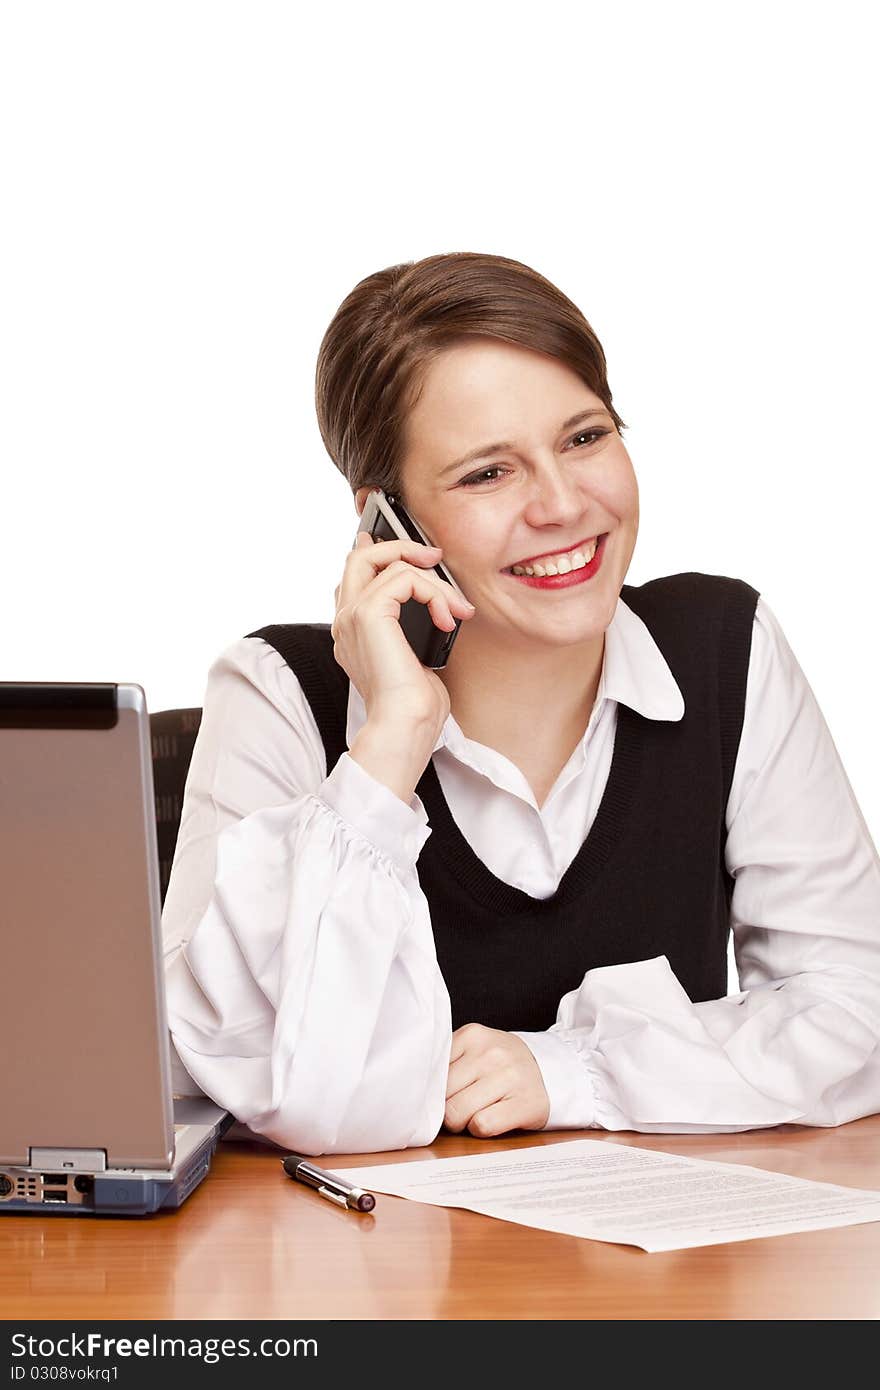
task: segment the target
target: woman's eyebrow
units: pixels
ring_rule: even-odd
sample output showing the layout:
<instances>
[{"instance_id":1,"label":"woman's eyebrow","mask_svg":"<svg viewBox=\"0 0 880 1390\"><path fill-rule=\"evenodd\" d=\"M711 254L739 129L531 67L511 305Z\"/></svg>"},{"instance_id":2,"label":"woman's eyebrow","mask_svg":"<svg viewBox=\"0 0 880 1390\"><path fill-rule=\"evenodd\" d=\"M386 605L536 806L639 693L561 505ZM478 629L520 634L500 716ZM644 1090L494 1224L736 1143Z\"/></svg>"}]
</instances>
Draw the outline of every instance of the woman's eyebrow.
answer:
<instances>
[{"instance_id":1,"label":"woman's eyebrow","mask_svg":"<svg viewBox=\"0 0 880 1390\"><path fill-rule=\"evenodd\" d=\"M499 452L516 448L515 443L507 441L479 446L468 452L456 461L442 470L439 476L443 477L454 470L478 459ZM559 430L565 430L588 418L607 414L603 408L591 408L576 414L562 423Z\"/></svg>"}]
</instances>

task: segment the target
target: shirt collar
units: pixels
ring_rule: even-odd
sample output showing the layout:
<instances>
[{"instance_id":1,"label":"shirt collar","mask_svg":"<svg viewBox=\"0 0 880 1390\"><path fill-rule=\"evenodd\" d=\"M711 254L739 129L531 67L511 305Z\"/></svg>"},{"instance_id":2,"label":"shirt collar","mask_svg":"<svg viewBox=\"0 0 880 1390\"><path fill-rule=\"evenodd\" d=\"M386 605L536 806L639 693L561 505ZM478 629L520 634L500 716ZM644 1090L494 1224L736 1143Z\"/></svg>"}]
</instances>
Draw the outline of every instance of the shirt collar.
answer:
<instances>
[{"instance_id":1,"label":"shirt collar","mask_svg":"<svg viewBox=\"0 0 880 1390\"><path fill-rule=\"evenodd\" d=\"M681 692L664 657L644 621L619 597L615 613L606 631L605 651L594 715L606 698L624 704L645 717L662 721L679 721L683 716L685 707ZM346 738L348 748L367 719L364 703L354 684L349 682ZM449 714L435 745L434 752L449 743L455 748L464 737L453 717Z\"/></svg>"},{"instance_id":2,"label":"shirt collar","mask_svg":"<svg viewBox=\"0 0 880 1390\"><path fill-rule=\"evenodd\" d=\"M682 694L664 657L644 621L619 597L614 617L606 632L605 656L599 694L624 704L646 717L656 720L676 722L683 717L685 707Z\"/></svg>"}]
</instances>

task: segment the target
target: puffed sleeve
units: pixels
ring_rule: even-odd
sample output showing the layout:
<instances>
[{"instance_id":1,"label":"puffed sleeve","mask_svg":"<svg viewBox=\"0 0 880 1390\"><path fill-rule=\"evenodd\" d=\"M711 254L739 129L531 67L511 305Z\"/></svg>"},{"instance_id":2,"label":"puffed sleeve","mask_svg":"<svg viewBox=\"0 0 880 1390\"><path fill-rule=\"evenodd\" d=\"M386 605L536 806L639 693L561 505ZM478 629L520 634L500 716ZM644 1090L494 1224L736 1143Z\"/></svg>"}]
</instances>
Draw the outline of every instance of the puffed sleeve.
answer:
<instances>
[{"instance_id":1,"label":"puffed sleeve","mask_svg":"<svg viewBox=\"0 0 880 1390\"><path fill-rule=\"evenodd\" d=\"M741 992L693 1005L664 957L593 970L560 1003L556 1025L546 1033L522 1034L540 1064L552 1106L547 1128L582 1127L668 1132L745 1130L787 1122L831 1127L880 1110L880 862L817 701L768 603L759 598L755 617L742 735L727 810L726 865L734 880L730 919Z\"/></svg>"},{"instance_id":2,"label":"puffed sleeve","mask_svg":"<svg viewBox=\"0 0 880 1390\"><path fill-rule=\"evenodd\" d=\"M202 721L187 781L180 832L163 912L168 1021L178 1058L201 1089L258 1134L305 1154L393 1149L430 1143L442 1123L451 1035L450 1000L437 965L427 903L418 884L415 860L430 831L418 797L407 806L345 752L328 775L323 743L299 682L283 658L259 637L236 641L219 656L208 674Z\"/></svg>"}]
</instances>

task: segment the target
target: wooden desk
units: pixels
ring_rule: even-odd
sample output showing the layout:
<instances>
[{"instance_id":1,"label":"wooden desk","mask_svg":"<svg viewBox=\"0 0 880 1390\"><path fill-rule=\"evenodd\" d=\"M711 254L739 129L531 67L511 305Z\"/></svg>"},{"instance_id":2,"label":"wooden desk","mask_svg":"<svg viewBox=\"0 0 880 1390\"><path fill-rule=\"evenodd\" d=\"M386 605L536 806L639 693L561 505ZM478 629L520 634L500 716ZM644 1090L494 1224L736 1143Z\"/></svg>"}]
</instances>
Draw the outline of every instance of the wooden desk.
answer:
<instances>
[{"instance_id":1,"label":"wooden desk","mask_svg":"<svg viewBox=\"0 0 880 1390\"><path fill-rule=\"evenodd\" d=\"M180 1211L143 1219L0 1217L0 1305L4 1319L327 1319L873 1319L880 1316L880 1222L653 1255L636 1249L529 1229L461 1210L435 1208L381 1195L374 1215L361 1217L339 1210L282 1174L279 1151L259 1144L221 1143L212 1173ZM582 1137L767 1168L809 1179L880 1190L880 1115L830 1130L791 1126L731 1135L649 1135L595 1131L531 1135L496 1142L445 1135L427 1149L326 1161L324 1166L442 1157Z\"/></svg>"}]
</instances>

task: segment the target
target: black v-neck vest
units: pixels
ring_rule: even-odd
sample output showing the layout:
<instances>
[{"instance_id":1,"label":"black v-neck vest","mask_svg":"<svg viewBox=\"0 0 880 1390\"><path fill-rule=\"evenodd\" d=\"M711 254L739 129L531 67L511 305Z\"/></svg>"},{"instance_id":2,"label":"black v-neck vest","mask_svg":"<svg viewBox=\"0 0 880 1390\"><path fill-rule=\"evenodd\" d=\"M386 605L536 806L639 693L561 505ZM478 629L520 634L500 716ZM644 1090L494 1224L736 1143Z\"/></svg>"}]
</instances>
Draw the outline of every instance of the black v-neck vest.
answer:
<instances>
[{"instance_id":1,"label":"black v-neck vest","mask_svg":"<svg viewBox=\"0 0 880 1390\"><path fill-rule=\"evenodd\" d=\"M554 1023L560 998L579 986L588 969L664 956L693 1002L722 997L727 993L727 947L732 881L725 868L726 809L741 733L757 591L741 579L686 572L621 589L621 599L645 622L681 690L686 711L680 721L654 721L619 703L612 761L606 788L589 833L550 898L537 899L497 878L476 855L455 823L431 760L416 788L432 830L418 857L417 875L429 907L438 961L450 994L453 1028L472 1021L504 1030L546 1030ZM247 635L271 643L297 675L321 733L329 772L345 751L349 678L335 660L328 624L273 624Z\"/></svg>"}]
</instances>

